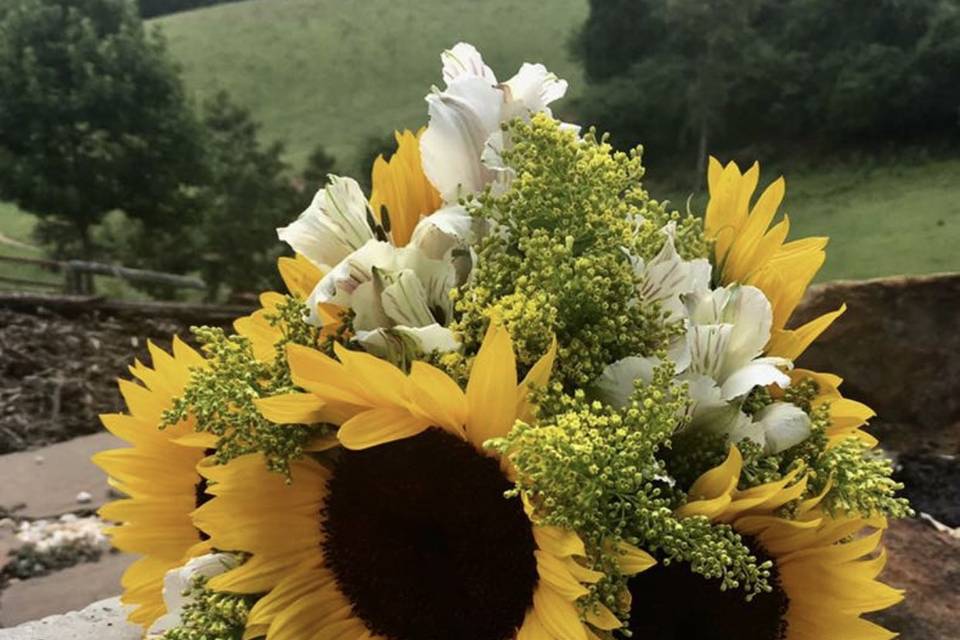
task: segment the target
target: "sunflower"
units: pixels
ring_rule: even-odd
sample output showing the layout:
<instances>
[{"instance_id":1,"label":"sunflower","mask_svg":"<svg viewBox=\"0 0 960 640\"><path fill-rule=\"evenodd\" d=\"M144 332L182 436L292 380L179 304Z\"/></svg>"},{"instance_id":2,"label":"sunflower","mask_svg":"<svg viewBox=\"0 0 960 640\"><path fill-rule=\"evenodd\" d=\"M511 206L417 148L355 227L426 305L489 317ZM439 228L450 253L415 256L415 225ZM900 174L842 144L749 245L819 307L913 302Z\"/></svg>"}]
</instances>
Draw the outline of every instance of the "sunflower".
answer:
<instances>
[{"instance_id":1,"label":"sunflower","mask_svg":"<svg viewBox=\"0 0 960 640\"><path fill-rule=\"evenodd\" d=\"M383 212L386 211L391 238L395 246L404 246L410 241L413 231L421 217L431 214L442 206L440 195L427 178L422 167L420 147L420 139L425 129L421 128L416 134L409 131L395 132L397 149L389 161L380 156L375 160L372 170L372 189L370 204L382 225L384 218Z\"/></svg>"},{"instance_id":2,"label":"sunflower","mask_svg":"<svg viewBox=\"0 0 960 640\"><path fill-rule=\"evenodd\" d=\"M742 467L742 457L734 446L724 463L701 476L689 491L689 502L678 511L681 516L705 516L713 522L730 524L760 561L771 560L770 592L760 593L748 602L743 592L720 590L717 585L677 564L656 567L631 579L630 590L635 604L630 627L638 637L653 640L661 638L735 639L742 640L883 640L897 635L861 618L861 614L889 607L902 599L902 593L876 580L885 563L885 553L879 546L885 519L852 517L830 518L818 506L824 494L795 503L794 520L780 517L779 510L802 496L807 484L794 473L781 480L741 491L737 488Z\"/></svg>"},{"instance_id":3,"label":"sunflower","mask_svg":"<svg viewBox=\"0 0 960 640\"><path fill-rule=\"evenodd\" d=\"M555 354L552 348L518 386L513 348L506 330L493 326L476 357L465 392L443 372L423 362L414 362L409 375L369 354L338 349L339 361L313 350L291 345L288 352L294 382L310 391L260 401L265 416L282 421L315 419L319 412L337 413L341 448L328 466L308 457L292 464L292 484L267 471L258 454L204 470L216 497L196 512L196 520L212 537L215 547L249 552L252 558L244 565L210 581L211 587L226 592L268 592L250 612L247 637L265 634L269 640L390 638L396 640L560 640L586 640L595 636L590 628L613 629L621 623L602 604L586 608L584 623L576 603L603 575L584 566L585 546L576 533L534 523L521 499L503 497L513 485L507 463L482 450L485 440L507 434L518 417L530 418L529 386L546 384ZM622 569L629 574L650 567L654 560L640 550L622 545Z\"/></svg>"},{"instance_id":4,"label":"sunflower","mask_svg":"<svg viewBox=\"0 0 960 640\"><path fill-rule=\"evenodd\" d=\"M172 407L173 398L181 393L189 380L191 367L203 366L203 358L175 336L172 355L149 343L153 368L137 362L129 369L140 384L127 380L119 380L119 387L130 413L101 415L102 422L111 433L130 443L132 447L100 452L92 460L108 474L111 486L129 497L105 504L99 512L102 517L120 524L107 530L115 547L123 551L144 555L126 570L122 580L124 592L120 600L137 608L129 616L131 621L147 628L166 611L161 591L165 574L191 558L207 552L210 547L191 520L190 513L209 496L205 492L206 481L195 470L216 439L208 435L195 433L192 419L161 430L162 413Z\"/></svg>"},{"instance_id":5,"label":"sunflower","mask_svg":"<svg viewBox=\"0 0 960 640\"><path fill-rule=\"evenodd\" d=\"M785 181L781 176L766 188L751 209L751 201L759 179L759 164L755 163L743 174L733 161L724 166L711 156L708 174L709 199L705 217L705 235L714 242L714 254L718 278L722 284L738 283L756 286L767 296L773 309L772 337L766 349L767 355L795 360L845 310L845 306L819 317L796 329L785 329L786 324L824 261L827 237L814 237L785 242L790 226L789 216L784 215L782 220L770 227L785 196Z\"/></svg>"}]
</instances>

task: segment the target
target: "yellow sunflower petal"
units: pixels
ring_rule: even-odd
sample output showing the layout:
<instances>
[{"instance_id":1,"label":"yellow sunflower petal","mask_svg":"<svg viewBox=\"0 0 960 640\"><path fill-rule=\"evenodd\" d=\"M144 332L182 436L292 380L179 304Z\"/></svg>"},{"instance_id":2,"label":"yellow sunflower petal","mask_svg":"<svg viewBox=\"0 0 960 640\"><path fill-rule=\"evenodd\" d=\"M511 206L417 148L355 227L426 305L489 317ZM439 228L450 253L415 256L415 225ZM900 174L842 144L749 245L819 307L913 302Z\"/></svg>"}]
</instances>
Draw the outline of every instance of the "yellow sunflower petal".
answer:
<instances>
[{"instance_id":1,"label":"yellow sunflower petal","mask_svg":"<svg viewBox=\"0 0 960 640\"><path fill-rule=\"evenodd\" d=\"M793 360L797 359L816 338L821 334L841 315L846 311L845 303L838 310L822 315L798 328L793 330L774 330L766 351L769 355L781 357Z\"/></svg>"},{"instance_id":2,"label":"yellow sunflower petal","mask_svg":"<svg viewBox=\"0 0 960 640\"><path fill-rule=\"evenodd\" d=\"M543 585L538 585L534 591L533 602L539 620L545 629L558 640L586 640L586 633L576 607L572 602L565 599L554 590Z\"/></svg>"},{"instance_id":3,"label":"yellow sunflower petal","mask_svg":"<svg viewBox=\"0 0 960 640\"><path fill-rule=\"evenodd\" d=\"M586 551L582 539L574 532L553 526L533 526L534 537L538 547L557 557L586 556Z\"/></svg>"},{"instance_id":4,"label":"yellow sunflower petal","mask_svg":"<svg viewBox=\"0 0 960 640\"><path fill-rule=\"evenodd\" d=\"M656 558L636 547L625 542L622 542L617 545L618 557L618 563L621 571L626 575L633 575L643 572L657 564Z\"/></svg>"},{"instance_id":5,"label":"yellow sunflower petal","mask_svg":"<svg viewBox=\"0 0 960 640\"><path fill-rule=\"evenodd\" d=\"M364 449L417 435L431 426L430 422L412 414L405 409L391 408L377 408L366 411L355 416L343 424L338 432L337 436L341 444L348 449Z\"/></svg>"},{"instance_id":6,"label":"yellow sunflower petal","mask_svg":"<svg viewBox=\"0 0 960 640\"><path fill-rule=\"evenodd\" d=\"M570 572L563 561L556 557L541 550L535 550L535 554L539 576L542 583L548 585L566 599L573 601L590 593Z\"/></svg>"},{"instance_id":7,"label":"yellow sunflower petal","mask_svg":"<svg viewBox=\"0 0 960 640\"><path fill-rule=\"evenodd\" d=\"M268 420L277 424L312 424L324 421L324 410L326 402L311 394L303 393L289 393L270 397L255 399L254 403L261 414Z\"/></svg>"},{"instance_id":8,"label":"yellow sunflower petal","mask_svg":"<svg viewBox=\"0 0 960 640\"><path fill-rule=\"evenodd\" d=\"M411 387L412 411L435 425L462 436L467 415L467 400L459 385L444 372L422 361L414 361L407 383Z\"/></svg>"},{"instance_id":9,"label":"yellow sunflower petal","mask_svg":"<svg viewBox=\"0 0 960 640\"><path fill-rule=\"evenodd\" d=\"M323 275L322 271L302 255L296 254L293 258L281 256L278 260L278 270L289 292L298 297L304 299L308 298Z\"/></svg>"},{"instance_id":10,"label":"yellow sunflower petal","mask_svg":"<svg viewBox=\"0 0 960 640\"><path fill-rule=\"evenodd\" d=\"M516 418L530 423L533 419L533 405L529 395L532 389L545 387L548 383L556 357L557 347L557 342L554 335L547 351L533 366L518 387L517 392L517 403Z\"/></svg>"},{"instance_id":11,"label":"yellow sunflower petal","mask_svg":"<svg viewBox=\"0 0 960 640\"><path fill-rule=\"evenodd\" d=\"M728 455L723 463L700 476L690 489L689 494L692 498L698 500L715 498L724 495L728 495L736 486L743 464L742 456L736 446L731 446Z\"/></svg>"},{"instance_id":12,"label":"yellow sunflower petal","mask_svg":"<svg viewBox=\"0 0 960 640\"><path fill-rule=\"evenodd\" d=\"M586 621L598 629L609 630L620 628L622 624L618 618L605 606L598 604L587 610L585 617Z\"/></svg>"},{"instance_id":13,"label":"yellow sunflower petal","mask_svg":"<svg viewBox=\"0 0 960 640\"><path fill-rule=\"evenodd\" d=\"M372 170L372 191L370 201L374 213L382 223L381 209L387 209L390 221L390 234L395 246L403 246L408 243L420 218L439 209L442 203L439 193L427 179L422 167L419 139L425 129L421 129L415 134L409 131L396 132L397 150L388 162L381 155L375 160Z\"/></svg>"},{"instance_id":14,"label":"yellow sunflower petal","mask_svg":"<svg viewBox=\"0 0 960 640\"><path fill-rule=\"evenodd\" d=\"M491 321L482 345L473 363L466 391L466 395L469 409L467 421L467 436L478 448L488 439L505 436L513 426L516 418L516 401L517 395L516 362L511 339L507 330L497 322Z\"/></svg>"}]
</instances>

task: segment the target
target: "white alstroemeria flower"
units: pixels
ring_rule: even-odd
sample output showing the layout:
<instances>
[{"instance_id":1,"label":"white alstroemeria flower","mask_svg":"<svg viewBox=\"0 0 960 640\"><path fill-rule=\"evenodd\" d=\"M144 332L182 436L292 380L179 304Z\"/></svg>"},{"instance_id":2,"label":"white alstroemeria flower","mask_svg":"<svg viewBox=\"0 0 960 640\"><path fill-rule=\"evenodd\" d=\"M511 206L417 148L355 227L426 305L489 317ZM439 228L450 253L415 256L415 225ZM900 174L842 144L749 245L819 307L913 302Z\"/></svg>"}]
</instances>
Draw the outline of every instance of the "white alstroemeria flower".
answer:
<instances>
[{"instance_id":1,"label":"white alstroemeria flower","mask_svg":"<svg viewBox=\"0 0 960 640\"><path fill-rule=\"evenodd\" d=\"M238 566L239 560L235 555L222 553L212 553L194 558L182 566L169 571L164 577L162 593L167 612L152 625L148 633L148 638L161 638L165 633L181 624L181 616L185 607L191 600L187 594L194 585L195 580L200 577L211 578Z\"/></svg>"},{"instance_id":2,"label":"white alstroemeria flower","mask_svg":"<svg viewBox=\"0 0 960 640\"><path fill-rule=\"evenodd\" d=\"M779 453L805 440L811 432L810 418L799 407L785 402L775 402L751 417L741 410L742 399L755 387L775 384L785 388L791 380L780 368L792 366L790 360L760 357L771 333L772 310L763 293L754 287L731 286L710 291L698 284L688 293L682 294L685 304L680 313L686 316L687 334L682 349L672 349L668 355L675 366L678 380L686 382L690 401L686 417L687 429L702 429L727 435L728 442L733 443L749 440L759 444L767 454ZM638 380L649 384L660 361L656 358L628 357L607 366L592 388L596 397L616 407L622 407L628 402ZM670 256L667 246L654 261L665 267L662 272L675 275L681 265ZM650 286L648 295L640 297L646 302L664 294L664 290ZM698 267L694 280L703 276L702 267Z\"/></svg>"},{"instance_id":3,"label":"white alstroemeria flower","mask_svg":"<svg viewBox=\"0 0 960 640\"><path fill-rule=\"evenodd\" d=\"M315 288L308 300L312 320L316 321L317 304L330 303L354 310L354 328L360 343L371 346L384 345L383 331L396 331L415 341L421 351L450 350L458 346L452 332L444 326L452 317L452 303L448 292L457 285L457 272L453 250L447 252L445 259L430 258L421 248L413 244L398 248L387 242L370 240L324 276Z\"/></svg>"},{"instance_id":4,"label":"white alstroemeria flower","mask_svg":"<svg viewBox=\"0 0 960 640\"><path fill-rule=\"evenodd\" d=\"M475 261L472 247L486 231L486 224L459 205L444 207L419 221L407 246L400 248L394 246L388 232L376 220L358 184L352 179L332 176L328 185L317 193L310 207L293 223L278 230L279 237L326 272L307 300L309 311L308 322L320 323L317 304L329 303L353 309L356 339L365 346L383 351L403 335L403 347L413 346L425 352L436 350L448 351L459 347L454 335L443 326L452 318L451 289L467 281Z\"/></svg>"},{"instance_id":5,"label":"white alstroemeria flower","mask_svg":"<svg viewBox=\"0 0 960 640\"><path fill-rule=\"evenodd\" d=\"M543 65L524 64L514 77L502 84L498 83L495 75L472 45L461 42L442 55L445 90L435 89L426 97L430 122L420 142L424 171L446 202L453 203L461 196L480 191L496 179L499 172L484 163L492 137L500 133L501 123L538 112L550 113L548 105L565 94L568 84L547 71ZM497 136L493 141L495 156L504 143L502 136Z\"/></svg>"},{"instance_id":6,"label":"white alstroemeria flower","mask_svg":"<svg viewBox=\"0 0 960 640\"><path fill-rule=\"evenodd\" d=\"M683 260L675 249L676 222L671 221L661 231L666 237L660 252L648 262L638 257L631 257L634 271L640 280L638 291L638 298L641 303L659 303L671 321L679 320L685 316L685 308L681 297L693 293L704 293L708 291L711 275L711 264L705 259Z\"/></svg>"},{"instance_id":7,"label":"white alstroemeria flower","mask_svg":"<svg viewBox=\"0 0 960 640\"><path fill-rule=\"evenodd\" d=\"M720 387L708 376L687 371L678 375L678 380L687 383L690 404L687 409L685 429L701 429L726 435L728 444L736 444L747 439L761 446L766 454L779 453L805 440L810 434L812 426L808 415L797 406L784 402L774 402L752 417L741 410L739 401L728 401L723 398ZM654 369L661 363L657 358L627 357L606 367L591 389L594 397L619 409L627 404L638 380L648 384L652 382Z\"/></svg>"},{"instance_id":8,"label":"white alstroemeria flower","mask_svg":"<svg viewBox=\"0 0 960 640\"><path fill-rule=\"evenodd\" d=\"M338 264L352 252L360 248L370 240L376 239L376 230L370 226L373 219L368 202L357 182L350 178L330 176L327 186L319 190L310 205L293 223L277 230L278 238L322 269L327 270Z\"/></svg>"},{"instance_id":9,"label":"white alstroemeria flower","mask_svg":"<svg viewBox=\"0 0 960 640\"><path fill-rule=\"evenodd\" d=\"M752 286L732 285L710 291L695 292L685 296L688 321L687 341L690 363L686 369L692 373L705 375L714 380L720 387L722 398L727 401L746 395L754 387L775 384L783 388L790 383L789 377L778 367L789 367L793 365L788 359L761 356L770 336L772 321L772 307L762 291Z\"/></svg>"},{"instance_id":10,"label":"white alstroemeria flower","mask_svg":"<svg viewBox=\"0 0 960 640\"><path fill-rule=\"evenodd\" d=\"M435 259L445 259L451 251L459 248L463 249L475 245L486 233L486 222L472 215L461 205L452 205L440 209L419 221L412 233L410 244L417 247L429 257Z\"/></svg>"}]
</instances>

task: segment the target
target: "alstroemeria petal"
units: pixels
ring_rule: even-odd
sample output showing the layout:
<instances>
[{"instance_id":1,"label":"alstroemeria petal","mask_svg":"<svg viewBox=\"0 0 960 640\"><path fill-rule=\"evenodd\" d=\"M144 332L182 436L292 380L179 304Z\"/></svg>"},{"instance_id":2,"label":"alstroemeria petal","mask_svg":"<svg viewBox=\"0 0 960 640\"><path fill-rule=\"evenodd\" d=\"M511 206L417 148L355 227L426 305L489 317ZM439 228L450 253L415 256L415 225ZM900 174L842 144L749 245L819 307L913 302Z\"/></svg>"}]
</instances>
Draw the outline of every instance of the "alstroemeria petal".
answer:
<instances>
[{"instance_id":1,"label":"alstroemeria petal","mask_svg":"<svg viewBox=\"0 0 960 640\"><path fill-rule=\"evenodd\" d=\"M481 55L473 45L461 42L450 49L445 51L441 55L441 60L443 64L443 79L448 85L459 77L466 76L478 77L486 81L491 85L498 84L495 74L484 62Z\"/></svg>"},{"instance_id":2,"label":"alstroemeria petal","mask_svg":"<svg viewBox=\"0 0 960 640\"><path fill-rule=\"evenodd\" d=\"M743 396L750 392L754 387L775 384L783 388L790 384L790 378L772 363L756 360L733 372L721 385L721 394L726 401Z\"/></svg>"},{"instance_id":3,"label":"alstroemeria petal","mask_svg":"<svg viewBox=\"0 0 960 640\"><path fill-rule=\"evenodd\" d=\"M424 172L446 202L453 203L462 195L478 192L494 177L492 171L483 165L481 159L486 141L499 127L503 102L503 93L481 77L470 75L460 75L451 82L446 91L430 93L427 97L430 122L421 139L421 150Z\"/></svg>"},{"instance_id":4,"label":"alstroemeria petal","mask_svg":"<svg viewBox=\"0 0 960 640\"><path fill-rule=\"evenodd\" d=\"M811 422L809 416L801 409L793 404L782 402L775 402L759 412L754 418L762 425L765 435L766 444L765 451L769 454L776 454L792 447L807 439L811 432Z\"/></svg>"},{"instance_id":5,"label":"alstroemeria petal","mask_svg":"<svg viewBox=\"0 0 960 640\"><path fill-rule=\"evenodd\" d=\"M635 390L635 384L637 380L647 383L652 382L654 370L659 363L658 359L636 356L630 356L608 365L594 384L592 389L595 396L602 401L616 408L621 408L626 405Z\"/></svg>"},{"instance_id":6,"label":"alstroemeria petal","mask_svg":"<svg viewBox=\"0 0 960 640\"><path fill-rule=\"evenodd\" d=\"M518 112L509 114L510 117L523 116L533 112L538 112L547 110L549 104L563 97L567 91L568 83L547 70L545 66L541 64L524 63L517 74L504 83L508 103L518 103L527 113Z\"/></svg>"}]
</instances>

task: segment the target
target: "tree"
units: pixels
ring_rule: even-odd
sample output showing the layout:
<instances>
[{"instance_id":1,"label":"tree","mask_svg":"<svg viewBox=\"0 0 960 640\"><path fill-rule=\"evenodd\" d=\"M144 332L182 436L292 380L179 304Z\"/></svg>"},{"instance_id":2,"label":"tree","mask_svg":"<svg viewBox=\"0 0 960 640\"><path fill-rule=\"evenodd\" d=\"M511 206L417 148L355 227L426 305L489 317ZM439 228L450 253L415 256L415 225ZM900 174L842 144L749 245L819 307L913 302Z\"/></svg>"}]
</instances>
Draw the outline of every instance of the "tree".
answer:
<instances>
[{"instance_id":1,"label":"tree","mask_svg":"<svg viewBox=\"0 0 960 640\"><path fill-rule=\"evenodd\" d=\"M308 157L306 166L302 172L301 176L303 189L311 194L322 188L326 184L328 175L336 173L336 158L327 152L323 145L317 145L313 150Z\"/></svg>"},{"instance_id":2,"label":"tree","mask_svg":"<svg viewBox=\"0 0 960 640\"><path fill-rule=\"evenodd\" d=\"M198 228L203 276L208 286L208 296L215 299L226 285L236 292L252 292L276 284L275 260L284 249L276 239L276 228L290 222L305 207L304 198L293 186L287 174L288 168L282 159L283 145L277 142L264 147L258 139L259 127L247 110L233 103L225 92L220 92L203 105L205 162L210 176L201 192L202 221Z\"/></svg>"},{"instance_id":3,"label":"tree","mask_svg":"<svg viewBox=\"0 0 960 640\"><path fill-rule=\"evenodd\" d=\"M176 211L168 205L198 171L197 124L185 101L179 74L167 56L164 41L157 33L147 34L133 4L124 0L11 0L0 16L0 196L41 217L41 223L59 221L73 229L77 244L62 243L65 252L92 258L91 227L109 211L119 209L149 225L176 224Z\"/></svg>"},{"instance_id":4,"label":"tree","mask_svg":"<svg viewBox=\"0 0 960 640\"><path fill-rule=\"evenodd\" d=\"M674 159L695 152L701 177L706 150L734 156L743 146L770 145L795 152L798 147L810 149L867 148L895 143L959 140L960 83L944 80L960 76L960 0L745 0L590 0L590 16L574 42L574 50L582 58L591 87L580 103L581 115L612 133L614 142L624 147L643 143L652 153Z\"/></svg>"},{"instance_id":5,"label":"tree","mask_svg":"<svg viewBox=\"0 0 960 640\"><path fill-rule=\"evenodd\" d=\"M361 144L357 156L357 170L355 176L365 193L370 194L372 187L372 168L377 158L383 156L385 160L389 160L397 148L395 134L391 132L387 134L371 134L366 137Z\"/></svg>"},{"instance_id":6,"label":"tree","mask_svg":"<svg viewBox=\"0 0 960 640\"><path fill-rule=\"evenodd\" d=\"M626 146L642 142L657 153L695 147L698 175L703 172L708 148L716 131L725 127L724 119L731 96L729 90L746 67L757 44L751 22L758 0L656 0L607 2L603 0L592 0L590 16L574 45L584 63L589 79L602 83L585 101L585 109ZM615 37L604 37L605 30L612 32Z\"/></svg>"}]
</instances>

